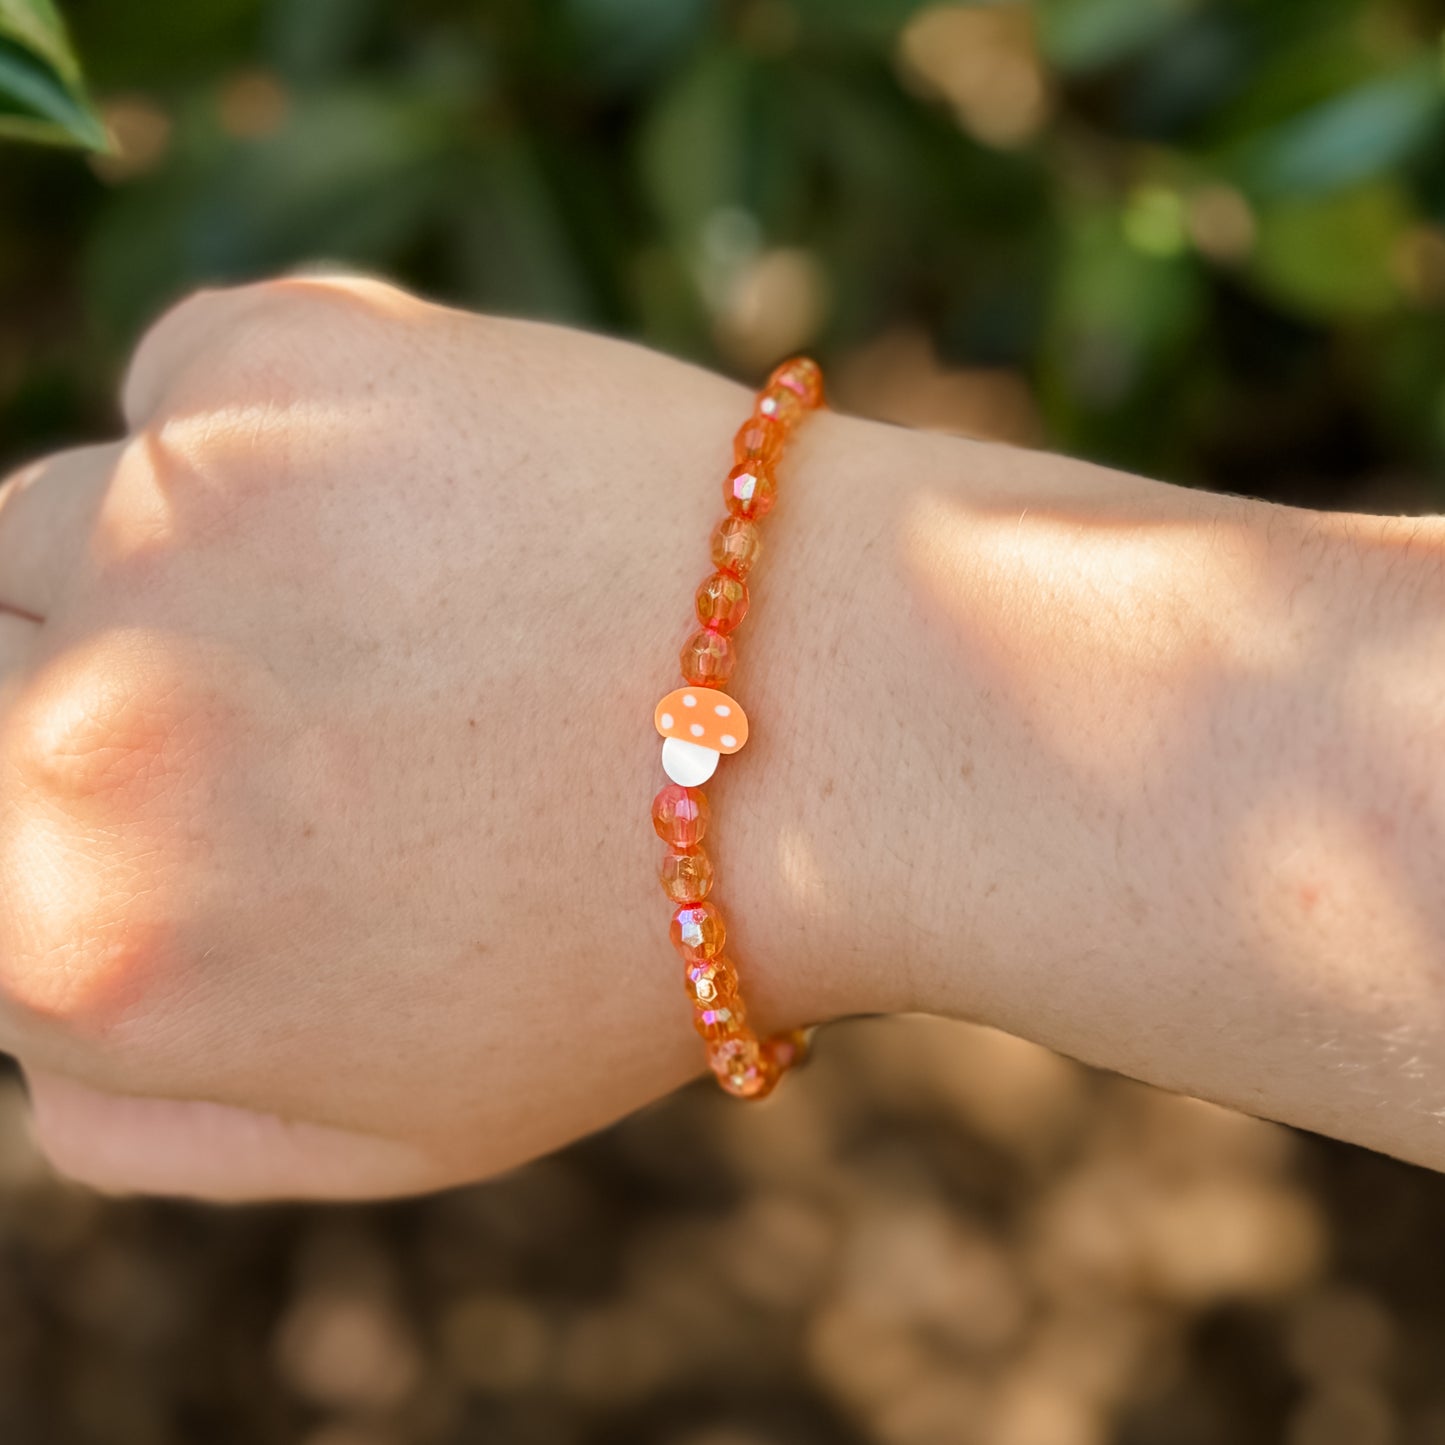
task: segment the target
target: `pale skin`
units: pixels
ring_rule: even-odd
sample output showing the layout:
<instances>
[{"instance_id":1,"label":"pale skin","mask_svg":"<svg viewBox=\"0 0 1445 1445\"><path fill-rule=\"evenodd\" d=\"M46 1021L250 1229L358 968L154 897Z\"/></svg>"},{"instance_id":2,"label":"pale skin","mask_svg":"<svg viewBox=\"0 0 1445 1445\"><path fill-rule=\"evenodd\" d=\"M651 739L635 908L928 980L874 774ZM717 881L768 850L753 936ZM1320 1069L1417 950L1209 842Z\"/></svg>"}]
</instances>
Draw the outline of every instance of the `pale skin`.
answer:
<instances>
[{"instance_id":1,"label":"pale skin","mask_svg":"<svg viewBox=\"0 0 1445 1445\"><path fill-rule=\"evenodd\" d=\"M623 342L445 310L375 282L310 277L197 296L168 314L141 343L124 385L124 438L39 461L0 492L0 1040L21 1061L33 1092L37 1138L58 1169L101 1187L224 1198L383 1196L474 1180L552 1149L669 1091L702 1069L667 929L648 803L662 780L651 711L670 688L734 432L750 403L744 388ZM1048 455L826 415L810 421L783 468L734 683L754 735L709 785L719 900L755 1020L774 1029L867 1012L922 1010L980 1020L1149 1081L1445 1168L1445 529L1438 520L1332 516L1179 489Z\"/></svg>"}]
</instances>

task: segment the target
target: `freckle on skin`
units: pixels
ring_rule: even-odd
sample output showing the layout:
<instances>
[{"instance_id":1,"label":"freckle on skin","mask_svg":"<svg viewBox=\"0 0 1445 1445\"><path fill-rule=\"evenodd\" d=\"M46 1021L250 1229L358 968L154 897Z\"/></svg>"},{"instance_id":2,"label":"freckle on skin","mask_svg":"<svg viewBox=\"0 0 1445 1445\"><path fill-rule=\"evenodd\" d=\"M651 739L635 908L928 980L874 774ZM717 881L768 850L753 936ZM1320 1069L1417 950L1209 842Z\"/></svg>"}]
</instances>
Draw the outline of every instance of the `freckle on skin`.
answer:
<instances>
[{"instance_id":1,"label":"freckle on skin","mask_svg":"<svg viewBox=\"0 0 1445 1445\"><path fill-rule=\"evenodd\" d=\"M835 788L835 783L833 779L829 778L824 783L820 794L824 798L830 797L833 793Z\"/></svg>"}]
</instances>

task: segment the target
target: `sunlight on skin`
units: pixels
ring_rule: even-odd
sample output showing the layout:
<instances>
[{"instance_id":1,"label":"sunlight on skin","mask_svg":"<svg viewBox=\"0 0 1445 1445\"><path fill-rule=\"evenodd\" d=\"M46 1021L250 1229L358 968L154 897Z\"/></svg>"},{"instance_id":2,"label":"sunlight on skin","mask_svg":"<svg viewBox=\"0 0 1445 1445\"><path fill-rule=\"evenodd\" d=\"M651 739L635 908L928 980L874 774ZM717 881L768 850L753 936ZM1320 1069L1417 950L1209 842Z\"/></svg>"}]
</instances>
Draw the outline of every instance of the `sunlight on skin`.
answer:
<instances>
[{"instance_id":1,"label":"sunlight on skin","mask_svg":"<svg viewBox=\"0 0 1445 1445\"><path fill-rule=\"evenodd\" d=\"M65 1022L67 1027L85 1033L88 1018L117 1018L142 991L170 932L166 925L147 921L134 901L147 890L143 878L119 879L115 866L104 866L89 852L66 843L69 830L32 815L0 837L0 871L10 882L5 906L14 946L0 955L0 985L7 999L30 1014ZM50 941L60 936L68 940L64 950L57 950Z\"/></svg>"},{"instance_id":2,"label":"sunlight on skin","mask_svg":"<svg viewBox=\"0 0 1445 1445\"><path fill-rule=\"evenodd\" d=\"M168 925L147 917L146 899L155 890L150 829L204 733L212 741L223 726L198 700L191 671L164 653L157 637L138 629L112 631L55 658L33 682L22 704L7 718L3 748L6 764L22 782L27 806L9 812L0 835L0 873L7 881L6 909L13 943L0 954L6 991L17 1003L37 1014L61 1017L80 1029L93 1014L113 1018L143 989L168 937ZM52 945L58 937L72 941L61 954ZM97 836L111 840L103 850L91 846Z\"/></svg>"},{"instance_id":3,"label":"sunlight on skin","mask_svg":"<svg viewBox=\"0 0 1445 1445\"><path fill-rule=\"evenodd\" d=\"M289 316L308 323L308 328L323 319L314 311L314 305L370 314L379 319L420 324L437 321L448 313L383 283L360 277L332 276L283 278L252 287L198 291L168 311L140 343L124 383L122 407L131 429L141 430L159 408L181 399L173 393L206 381L204 360L219 341L242 347L248 327L274 331ZM307 302L314 303L310 317L305 314ZM183 411L177 404L168 410Z\"/></svg>"},{"instance_id":4,"label":"sunlight on skin","mask_svg":"<svg viewBox=\"0 0 1445 1445\"><path fill-rule=\"evenodd\" d=\"M1028 765L1014 780L1062 831L1034 861L1058 870L1072 909L1058 917L1042 899L1027 913L1010 876L997 881L1017 941L1004 982L1028 981L1020 998L999 994L1054 1045L1152 1079L1347 1135L1361 1110L1407 1095L1410 1106L1373 1125L1402 1154L1419 1153L1418 1131L1443 1111L1445 1077L1431 1062L1444 1029L1436 942L1444 924L1426 864L1439 847L1441 803L1417 766L1442 729L1439 675L1414 661L1436 645L1437 627L1400 555L1438 544L1440 525L1415 519L1390 522L1258 508L1246 528L1234 527L1228 499L1211 504L1160 488L1131 526L1116 526L1103 507L1004 510L922 491L905 510L898 530L905 564L925 597L942 609L994 725L1029 739Z\"/></svg>"},{"instance_id":5,"label":"sunlight on skin","mask_svg":"<svg viewBox=\"0 0 1445 1445\"><path fill-rule=\"evenodd\" d=\"M1276 588L1262 542L1241 530L1217 525L1209 540L1210 610L1180 589L1181 566L1201 550L1197 519L1191 516L1121 528L1088 517L1029 507L1020 513L981 512L976 504L922 491L911 500L899 523L899 542L911 574L971 638L989 644L1000 658L1049 658L1055 675L1085 659L1095 668L1103 655L1134 676L1142 672L1177 677L1182 707L1192 702L1193 675L1214 671L1226 660L1233 671L1241 668L1241 657L1225 646L1239 634L1238 617L1261 613ZM1247 666L1261 672L1291 665L1300 651L1298 630L1280 630L1256 639ZM1067 710L1056 714L1049 740L1063 755L1097 768L1098 738L1080 732ZM1075 656L1060 642L1088 637ZM1047 727L1051 721L1042 708L1034 720ZM1179 548L1169 546L1169 534L1178 534Z\"/></svg>"},{"instance_id":6,"label":"sunlight on skin","mask_svg":"<svg viewBox=\"0 0 1445 1445\"><path fill-rule=\"evenodd\" d=\"M818 862L811 843L803 831L795 826L787 826L779 833L777 845L778 867L783 879L799 901L810 908L821 909L826 908L828 900L825 874Z\"/></svg>"}]
</instances>

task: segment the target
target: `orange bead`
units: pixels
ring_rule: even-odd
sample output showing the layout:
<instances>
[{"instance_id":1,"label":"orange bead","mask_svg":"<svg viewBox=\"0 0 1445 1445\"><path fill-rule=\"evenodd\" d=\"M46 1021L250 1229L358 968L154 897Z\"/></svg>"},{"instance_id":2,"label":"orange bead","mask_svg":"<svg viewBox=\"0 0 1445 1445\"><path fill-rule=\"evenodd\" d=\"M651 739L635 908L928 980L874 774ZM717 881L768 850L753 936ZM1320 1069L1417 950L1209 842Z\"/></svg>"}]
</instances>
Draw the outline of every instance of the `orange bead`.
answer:
<instances>
[{"instance_id":1,"label":"orange bead","mask_svg":"<svg viewBox=\"0 0 1445 1445\"><path fill-rule=\"evenodd\" d=\"M732 516L747 518L761 518L771 512L776 500L776 487L770 469L759 463L746 463L735 466L728 474L724 484L724 501Z\"/></svg>"},{"instance_id":2,"label":"orange bead","mask_svg":"<svg viewBox=\"0 0 1445 1445\"><path fill-rule=\"evenodd\" d=\"M726 685L736 664L735 646L730 638L717 631L703 629L690 636L680 652L679 659L682 675L685 681L696 686L721 687Z\"/></svg>"},{"instance_id":3,"label":"orange bead","mask_svg":"<svg viewBox=\"0 0 1445 1445\"><path fill-rule=\"evenodd\" d=\"M713 1007L695 1009L693 1021L697 1033L707 1042L715 1042L744 1033L747 1012L741 999L736 996Z\"/></svg>"},{"instance_id":4,"label":"orange bead","mask_svg":"<svg viewBox=\"0 0 1445 1445\"><path fill-rule=\"evenodd\" d=\"M694 1006L698 1008L712 1008L725 1005L738 995L738 980L735 967L727 958L720 956L710 959L688 963L685 976L686 987Z\"/></svg>"},{"instance_id":5,"label":"orange bead","mask_svg":"<svg viewBox=\"0 0 1445 1445\"><path fill-rule=\"evenodd\" d=\"M665 856L660 869L660 879L665 892L674 903L687 903L700 902L710 892L714 879L713 868L706 854L700 848L684 851L671 851Z\"/></svg>"},{"instance_id":6,"label":"orange bead","mask_svg":"<svg viewBox=\"0 0 1445 1445\"><path fill-rule=\"evenodd\" d=\"M761 553L761 533L756 523L746 518L728 515L714 529L711 540L711 554L715 567L739 578L746 578Z\"/></svg>"},{"instance_id":7,"label":"orange bead","mask_svg":"<svg viewBox=\"0 0 1445 1445\"><path fill-rule=\"evenodd\" d=\"M780 1071L806 1063L811 1053L810 1029L796 1029L765 1039L762 1045L765 1057Z\"/></svg>"},{"instance_id":8,"label":"orange bead","mask_svg":"<svg viewBox=\"0 0 1445 1445\"><path fill-rule=\"evenodd\" d=\"M671 939L688 963L704 962L716 957L721 953L726 937L726 929L721 911L714 904L707 902L683 904L673 912L670 927Z\"/></svg>"},{"instance_id":9,"label":"orange bead","mask_svg":"<svg viewBox=\"0 0 1445 1445\"><path fill-rule=\"evenodd\" d=\"M815 361L805 356L798 356L781 363L770 375L768 385L786 387L797 395L807 409L815 409L821 406L824 400L824 389L821 369Z\"/></svg>"},{"instance_id":10,"label":"orange bead","mask_svg":"<svg viewBox=\"0 0 1445 1445\"><path fill-rule=\"evenodd\" d=\"M768 1059L757 1039L746 1033L740 1036L722 1039L709 1045L707 1052L708 1062L721 1086L729 1093L742 1098L760 1098L767 1094L777 1082L778 1072Z\"/></svg>"},{"instance_id":11,"label":"orange bead","mask_svg":"<svg viewBox=\"0 0 1445 1445\"><path fill-rule=\"evenodd\" d=\"M699 587L695 597L696 614L704 625L721 634L730 634L745 618L749 605L748 589L742 580L725 572L718 572L707 578Z\"/></svg>"},{"instance_id":12,"label":"orange bead","mask_svg":"<svg viewBox=\"0 0 1445 1445\"><path fill-rule=\"evenodd\" d=\"M795 425L805 413L806 409L803 401L796 391L783 384L771 384L759 394L756 406L757 415L775 420L787 428Z\"/></svg>"},{"instance_id":13,"label":"orange bead","mask_svg":"<svg viewBox=\"0 0 1445 1445\"><path fill-rule=\"evenodd\" d=\"M652 816L655 830L660 838L671 847L681 850L695 848L704 836L710 812L706 797L700 790L669 783L657 793L652 806Z\"/></svg>"},{"instance_id":14,"label":"orange bead","mask_svg":"<svg viewBox=\"0 0 1445 1445\"><path fill-rule=\"evenodd\" d=\"M786 438L785 429L780 423L769 417L753 416L737 432L734 439L734 460L741 464L757 462L771 467L781 456Z\"/></svg>"}]
</instances>

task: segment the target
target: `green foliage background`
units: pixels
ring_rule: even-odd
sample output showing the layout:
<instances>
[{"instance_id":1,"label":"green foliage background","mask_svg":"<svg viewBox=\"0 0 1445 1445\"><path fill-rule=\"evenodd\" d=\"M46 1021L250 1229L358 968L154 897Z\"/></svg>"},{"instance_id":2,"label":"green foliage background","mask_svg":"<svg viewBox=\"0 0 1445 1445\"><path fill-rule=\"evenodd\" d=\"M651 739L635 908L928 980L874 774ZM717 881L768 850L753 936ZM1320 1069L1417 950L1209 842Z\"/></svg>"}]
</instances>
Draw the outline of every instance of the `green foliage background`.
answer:
<instances>
[{"instance_id":1,"label":"green foliage background","mask_svg":"<svg viewBox=\"0 0 1445 1445\"><path fill-rule=\"evenodd\" d=\"M1438 8L1406 0L1048 0L1030 7L1051 106L1045 124L1019 144L974 140L948 103L900 79L898 34L924 7L911 0L342 0L81 1L66 16L102 111L164 130L134 165L118 120L118 161L13 145L0 151L0 452L15 456L113 427L111 392L127 347L157 308L195 284L262 274L321 258L377 269L458 304L561 319L624 333L735 370L707 291L707 251L717 216L750 218L756 246L800 248L818 267L827 300L808 343L832 361L896 327L922 328L945 365L1005 367L1028 382L1051 445L1180 479L1307 501L1357 501L1377 477L1407 478L1406 496L1426 502L1445 447L1445 96ZM1220 256L1193 234L1197 198L1225 194L1247 242ZM274 112L264 125L226 119L248 84Z\"/></svg>"}]
</instances>

